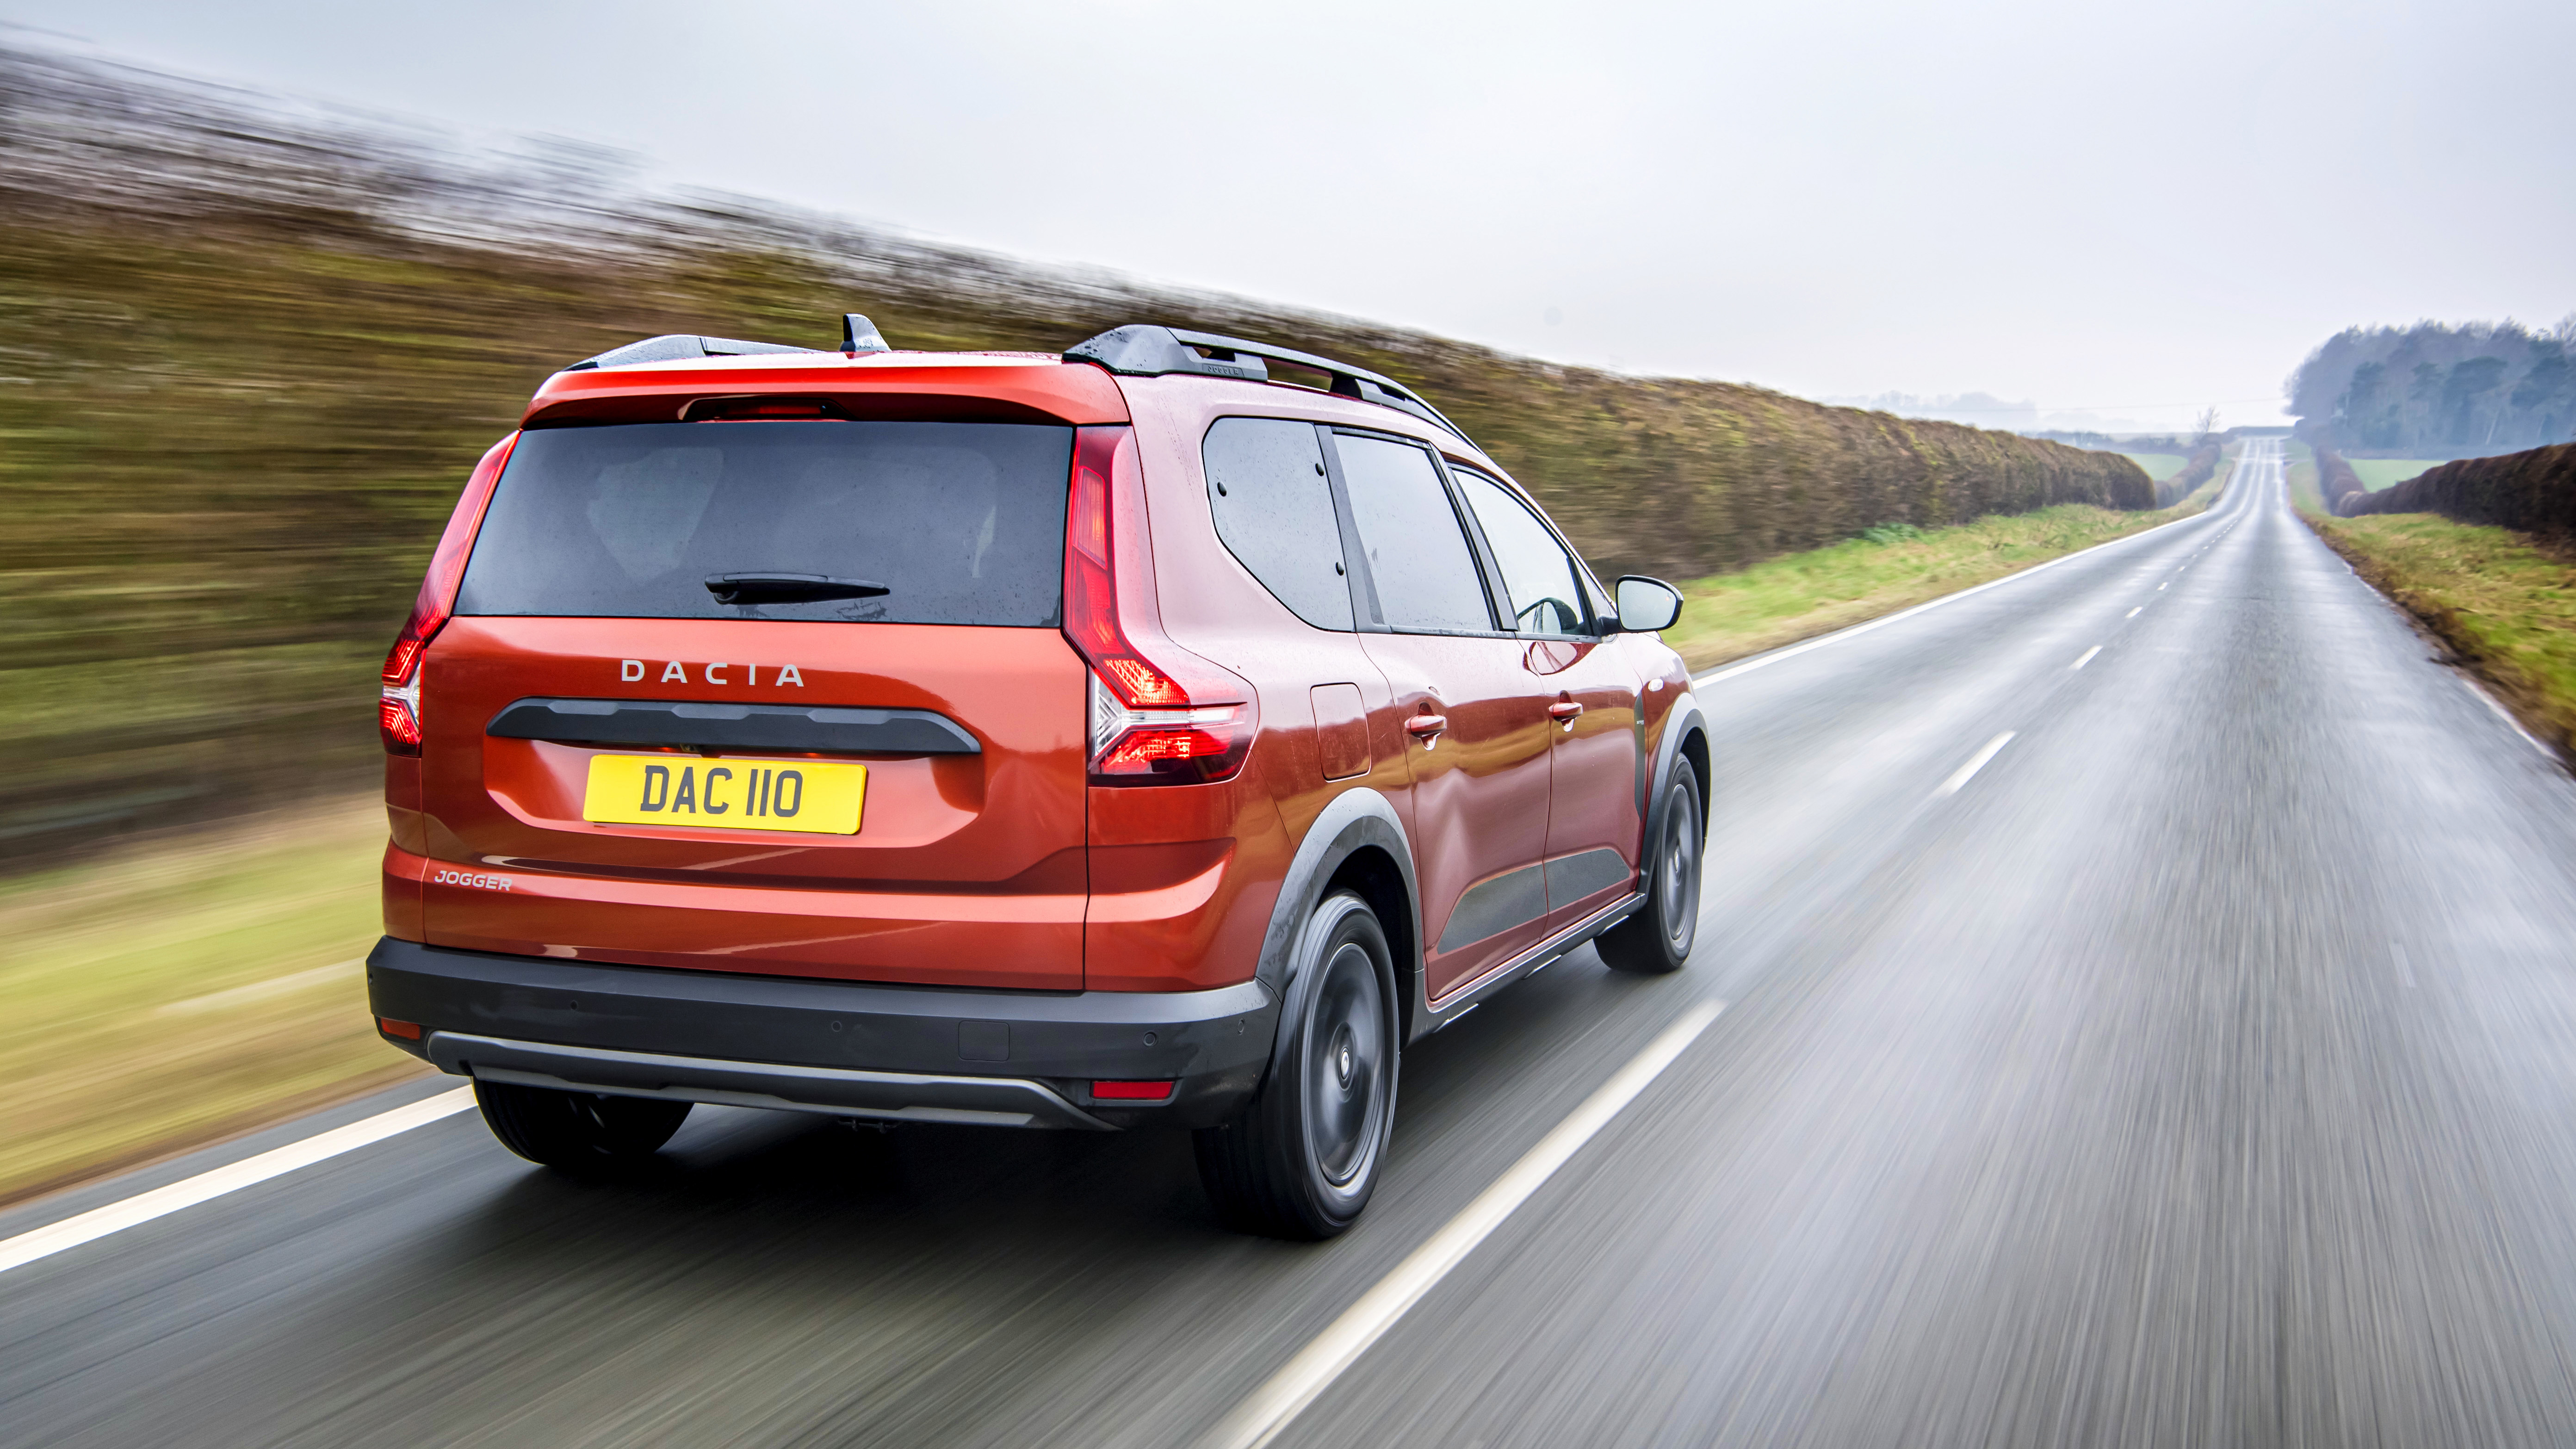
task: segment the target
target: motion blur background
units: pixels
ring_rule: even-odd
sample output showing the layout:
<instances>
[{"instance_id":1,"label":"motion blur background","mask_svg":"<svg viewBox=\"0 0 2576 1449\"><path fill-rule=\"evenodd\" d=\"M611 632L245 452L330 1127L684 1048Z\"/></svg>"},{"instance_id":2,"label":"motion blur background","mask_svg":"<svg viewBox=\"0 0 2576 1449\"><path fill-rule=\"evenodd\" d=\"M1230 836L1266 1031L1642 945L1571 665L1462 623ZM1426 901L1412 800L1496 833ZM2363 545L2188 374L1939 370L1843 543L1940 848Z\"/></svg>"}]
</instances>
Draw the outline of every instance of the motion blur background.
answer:
<instances>
[{"instance_id":1,"label":"motion blur background","mask_svg":"<svg viewBox=\"0 0 2576 1449\"><path fill-rule=\"evenodd\" d=\"M2452 457L2565 441L2576 407L2567 377L2571 9L2557 4L1771 6L876 4L360 7L16 1L0 33L0 629L0 935L0 992L19 1007L0 1054L20 1107L0 1198L159 1151L396 1071L359 1029L351 956L371 934L373 675L468 466L551 369L631 338L676 330L826 345L843 310L869 312L898 347L1060 347L1123 320L1180 320L1354 358L1422 386L1540 495L1597 564L1691 582L1683 645L1702 664L1898 607L2205 503L2236 429L2303 426L2298 448L2341 441L2364 493ZM131 1069L104 1065L135 1000L162 1001L173 1038L206 1013L271 1013L268 1064L209 1094L202 1063L136 1045ZM79 864L120 841L172 854ZM175 836L216 821L252 836Z\"/></svg>"}]
</instances>

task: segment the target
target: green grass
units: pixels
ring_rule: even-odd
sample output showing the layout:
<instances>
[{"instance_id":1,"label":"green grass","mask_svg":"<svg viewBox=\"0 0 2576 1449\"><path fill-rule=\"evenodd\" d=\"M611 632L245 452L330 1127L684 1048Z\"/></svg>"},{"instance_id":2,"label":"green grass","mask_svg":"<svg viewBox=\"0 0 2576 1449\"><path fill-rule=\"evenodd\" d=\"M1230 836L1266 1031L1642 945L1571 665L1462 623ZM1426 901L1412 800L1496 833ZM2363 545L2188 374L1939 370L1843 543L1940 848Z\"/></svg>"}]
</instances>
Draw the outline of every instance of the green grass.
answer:
<instances>
[{"instance_id":1,"label":"green grass","mask_svg":"<svg viewBox=\"0 0 2576 1449\"><path fill-rule=\"evenodd\" d=\"M2225 474L2168 509L2152 512L2124 512L2083 505L2064 505L2022 514L1991 516L1953 527L1925 530L1903 525L1882 526L1846 542L1766 561L1740 571L1693 580L1681 585L1687 601L1679 622L1663 635L1696 670L1851 625L2012 573L2040 562L2202 511L2215 499Z\"/></svg>"},{"instance_id":2,"label":"green grass","mask_svg":"<svg viewBox=\"0 0 2576 1449\"><path fill-rule=\"evenodd\" d=\"M0 890L0 1101L7 1101L7 1129L0 1133L0 1204L199 1145L425 1070L375 1037L366 1009L363 973L355 964L380 933L376 879L385 819L373 800L331 803L182 839L138 843L88 863L15 879Z\"/></svg>"},{"instance_id":3,"label":"green grass","mask_svg":"<svg viewBox=\"0 0 2576 1449\"><path fill-rule=\"evenodd\" d=\"M2146 471L2152 480L2160 483L2180 472L2189 464L2189 458L2184 455L2164 453L2123 453Z\"/></svg>"},{"instance_id":4,"label":"green grass","mask_svg":"<svg viewBox=\"0 0 2576 1449\"><path fill-rule=\"evenodd\" d=\"M2347 457L2347 461L2366 491L2380 491L2410 479L2440 464L2441 460L2373 459Z\"/></svg>"}]
</instances>

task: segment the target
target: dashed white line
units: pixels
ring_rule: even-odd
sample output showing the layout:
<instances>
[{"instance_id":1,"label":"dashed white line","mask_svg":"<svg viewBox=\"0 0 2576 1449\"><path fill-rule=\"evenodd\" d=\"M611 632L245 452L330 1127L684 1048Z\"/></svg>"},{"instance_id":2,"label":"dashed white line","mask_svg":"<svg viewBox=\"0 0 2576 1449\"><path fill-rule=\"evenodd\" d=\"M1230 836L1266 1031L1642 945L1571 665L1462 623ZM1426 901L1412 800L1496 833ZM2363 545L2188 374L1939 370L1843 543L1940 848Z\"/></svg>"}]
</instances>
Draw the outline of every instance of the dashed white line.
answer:
<instances>
[{"instance_id":1,"label":"dashed white line","mask_svg":"<svg viewBox=\"0 0 2576 1449\"><path fill-rule=\"evenodd\" d=\"M1726 1008L1723 1001L1707 1001L1691 1009L1652 1042L1455 1217L1392 1270L1221 1422L1205 1443L1212 1449L1256 1449L1267 1444L1363 1353L1661 1073Z\"/></svg>"},{"instance_id":2,"label":"dashed white line","mask_svg":"<svg viewBox=\"0 0 2576 1449\"><path fill-rule=\"evenodd\" d=\"M2158 591L2162 591L2166 589L2170 581L2158 584Z\"/></svg>"},{"instance_id":3,"label":"dashed white line","mask_svg":"<svg viewBox=\"0 0 2576 1449\"><path fill-rule=\"evenodd\" d=\"M0 1241L0 1273L385 1139L474 1107L472 1087L460 1087L42 1227Z\"/></svg>"},{"instance_id":4,"label":"dashed white line","mask_svg":"<svg viewBox=\"0 0 2576 1449\"><path fill-rule=\"evenodd\" d=\"M2094 658L2102 652L2103 646L2095 645L2090 648L2070 666L2071 670L2081 670Z\"/></svg>"},{"instance_id":5,"label":"dashed white line","mask_svg":"<svg viewBox=\"0 0 2576 1449\"><path fill-rule=\"evenodd\" d=\"M1936 789L1935 797L1943 797L1954 794L1965 785L2015 737L2015 731L2006 731L1993 738Z\"/></svg>"},{"instance_id":6,"label":"dashed white line","mask_svg":"<svg viewBox=\"0 0 2576 1449\"><path fill-rule=\"evenodd\" d=\"M2142 610L2144 606L2133 607L2128 613L2126 618L2135 618Z\"/></svg>"}]
</instances>

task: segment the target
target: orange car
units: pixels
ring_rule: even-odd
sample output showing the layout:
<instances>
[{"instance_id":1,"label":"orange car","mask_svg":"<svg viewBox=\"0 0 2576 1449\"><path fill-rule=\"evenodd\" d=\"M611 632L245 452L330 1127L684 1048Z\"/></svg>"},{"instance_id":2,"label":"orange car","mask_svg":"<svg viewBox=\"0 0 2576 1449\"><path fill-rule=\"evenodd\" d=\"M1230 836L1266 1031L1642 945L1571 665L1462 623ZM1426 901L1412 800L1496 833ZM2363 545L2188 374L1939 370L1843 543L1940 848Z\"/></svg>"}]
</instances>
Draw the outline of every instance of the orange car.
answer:
<instances>
[{"instance_id":1,"label":"orange car","mask_svg":"<svg viewBox=\"0 0 2576 1449\"><path fill-rule=\"evenodd\" d=\"M1401 1048L1587 940L1617 969L1672 971L1694 941L1710 751L1680 658L1660 641L1680 596L1641 576L1604 590L1529 497L1435 408L1389 378L1302 353L1158 326L1122 326L1061 354L895 352L854 316L838 352L680 336L621 347L553 375L472 474L383 673L386 936L368 961L372 1008L385 1039L473 1082L488 1124L517 1153L574 1171L654 1152L699 1101L885 1120L1089 1129L1194 1128L1204 1184L1227 1220L1254 1232L1329 1236L1362 1211L1385 1157Z\"/></svg>"}]
</instances>

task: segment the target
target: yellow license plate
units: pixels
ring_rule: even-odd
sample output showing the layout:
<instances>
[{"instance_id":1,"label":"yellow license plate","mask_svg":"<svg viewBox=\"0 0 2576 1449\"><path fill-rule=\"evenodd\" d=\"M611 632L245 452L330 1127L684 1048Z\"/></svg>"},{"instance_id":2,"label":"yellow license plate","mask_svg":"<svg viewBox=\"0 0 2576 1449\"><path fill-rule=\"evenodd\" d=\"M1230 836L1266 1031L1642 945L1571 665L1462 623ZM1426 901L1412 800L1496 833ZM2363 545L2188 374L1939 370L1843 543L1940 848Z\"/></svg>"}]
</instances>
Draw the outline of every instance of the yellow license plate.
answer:
<instances>
[{"instance_id":1,"label":"yellow license plate","mask_svg":"<svg viewBox=\"0 0 2576 1449\"><path fill-rule=\"evenodd\" d=\"M859 830L867 771L864 765L840 762L716 760L666 754L649 756L601 755L591 759L582 817L590 822L848 834Z\"/></svg>"}]
</instances>

